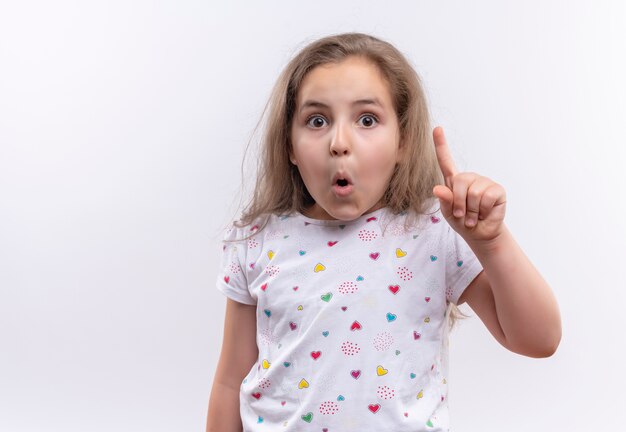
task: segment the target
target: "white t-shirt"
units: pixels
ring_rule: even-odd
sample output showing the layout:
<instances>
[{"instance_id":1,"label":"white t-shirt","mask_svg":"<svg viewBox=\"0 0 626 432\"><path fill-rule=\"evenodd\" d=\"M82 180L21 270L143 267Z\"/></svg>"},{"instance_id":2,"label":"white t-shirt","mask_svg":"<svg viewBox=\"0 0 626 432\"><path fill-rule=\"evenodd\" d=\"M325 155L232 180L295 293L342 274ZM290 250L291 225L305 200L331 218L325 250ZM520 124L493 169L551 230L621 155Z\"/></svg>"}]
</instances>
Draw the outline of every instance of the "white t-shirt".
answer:
<instances>
[{"instance_id":1,"label":"white t-shirt","mask_svg":"<svg viewBox=\"0 0 626 432\"><path fill-rule=\"evenodd\" d=\"M350 221L310 219L299 213L283 216L272 215L262 231L260 221L244 228L228 227L224 240L240 239L257 233L247 240L224 243L222 265L216 288L235 301L257 306L257 341L259 356L240 386L240 410L244 432L311 431L321 432L372 431L449 431L447 391L448 365L448 304L457 302L463 291L483 268L467 244L447 223L436 205L432 214L418 216L416 224L406 231L403 226L406 214L394 215L385 207Z\"/></svg>"}]
</instances>

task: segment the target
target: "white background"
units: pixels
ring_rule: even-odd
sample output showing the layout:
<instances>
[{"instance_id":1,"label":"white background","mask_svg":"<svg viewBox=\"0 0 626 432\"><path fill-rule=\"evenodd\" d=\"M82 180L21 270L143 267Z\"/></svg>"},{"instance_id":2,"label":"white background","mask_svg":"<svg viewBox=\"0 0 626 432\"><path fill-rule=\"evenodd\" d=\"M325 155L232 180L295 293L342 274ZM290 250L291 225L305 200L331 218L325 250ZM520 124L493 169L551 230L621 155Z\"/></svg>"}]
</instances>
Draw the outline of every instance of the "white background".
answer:
<instances>
[{"instance_id":1,"label":"white background","mask_svg":"<svg viewBox=\"0 0 626 432\"><path fill-rule=\"evenodd\" d=\"M299 48L320 36L347 31L368 32L392 42L406 55L423 78L434 123L444 127L459 169L478 172L502 184L508 193L506 224L555 292L562 312L563 339L555 356L545 359L524 358L501 347L475 315L451 333L450 399L453 430L466 432L618 430L624 417L625 349L624 327L626 218L624 164L626 160L626 4L621 1L431 1L379 2L361 1L271 1L224 4L206 1L5 1L0 4L0 431L204 431L209 394L221 344L225 297L215 289L221 227L236 215L242 156L278 73Z\"/></svg>"}]
</instances>

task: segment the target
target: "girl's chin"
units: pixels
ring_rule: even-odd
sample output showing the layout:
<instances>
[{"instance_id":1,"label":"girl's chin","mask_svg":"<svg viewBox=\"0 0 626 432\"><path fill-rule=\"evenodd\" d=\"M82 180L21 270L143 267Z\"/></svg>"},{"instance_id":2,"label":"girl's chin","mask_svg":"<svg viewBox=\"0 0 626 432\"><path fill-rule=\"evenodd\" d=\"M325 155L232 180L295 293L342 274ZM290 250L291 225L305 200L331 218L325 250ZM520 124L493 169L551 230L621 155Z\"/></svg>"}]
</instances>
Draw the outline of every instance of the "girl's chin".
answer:
<instances>
[{"instance_id":1,"label":"girl's chin","mask_svg":"<svg viewBox=\"0 0 626 432\"><path fill-rule=\"evenodd\" d=\"M363 215L374 211L382 207L382 204L379 204L363 208L357 205L331 205L325 208L316 203L308 210L309 217L322 220L340 220L348 222L357 219Z\"/></svg>"}]
</instances>

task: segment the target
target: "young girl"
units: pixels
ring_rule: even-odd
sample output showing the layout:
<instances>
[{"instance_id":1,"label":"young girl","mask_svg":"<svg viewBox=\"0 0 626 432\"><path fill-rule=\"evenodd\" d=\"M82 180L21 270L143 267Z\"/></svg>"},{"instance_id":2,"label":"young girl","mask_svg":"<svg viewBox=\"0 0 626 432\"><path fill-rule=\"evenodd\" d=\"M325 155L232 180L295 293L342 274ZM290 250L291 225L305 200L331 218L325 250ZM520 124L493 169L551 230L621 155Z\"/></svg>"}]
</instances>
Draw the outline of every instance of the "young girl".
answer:
<instances>
[{"instance_id":1,"label":"young girl","mask_svg":"<svg viewBox=\"0 0 626 432\"><path fill-rule=\"evenodd\" d=\"M456 305L468 302L500 344L509 350L533 358L553 355L561 338L561 325L557 303L548 285L525 256L504 224L505 192L501 185L475 173L457 173L441 127L431 132L428 109L419 78L404 56L389 43L365 34L351 33L323 38L305 47L285 68L273 91L256 190L240 221L226 229L222 265L216 287L227 296L224 341L209 404L207 431L449 431L448 399L448 331L458 312Z\"/></svg>"}]
</instances>

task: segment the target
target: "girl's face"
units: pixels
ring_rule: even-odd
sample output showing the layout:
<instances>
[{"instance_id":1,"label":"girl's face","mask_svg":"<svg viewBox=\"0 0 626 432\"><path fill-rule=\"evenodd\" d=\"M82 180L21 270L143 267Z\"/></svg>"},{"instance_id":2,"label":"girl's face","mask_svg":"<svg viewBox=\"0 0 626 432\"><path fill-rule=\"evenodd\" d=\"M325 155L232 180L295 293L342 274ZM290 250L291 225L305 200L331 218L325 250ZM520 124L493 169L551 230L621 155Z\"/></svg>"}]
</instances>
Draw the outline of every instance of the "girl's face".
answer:
<instances>
[{"instance_id":1,"label":"girl's face","mask_svg":"<svg viewBox=\"0 0 626 432\"><path fill-rule=\"evenodd\" d=\"M398 120L394 110L388 85L375 65L363 58L352 56L337 64L319 65L306 75L299 89L291 131L292 150L289 158L298 167L301 177L316 203L307 210L307 216L318 219L351 220L382 207L381 199L387 188L395 166L400 159Z\"/></svg>"}]
</instances>

